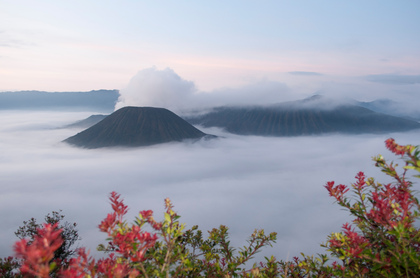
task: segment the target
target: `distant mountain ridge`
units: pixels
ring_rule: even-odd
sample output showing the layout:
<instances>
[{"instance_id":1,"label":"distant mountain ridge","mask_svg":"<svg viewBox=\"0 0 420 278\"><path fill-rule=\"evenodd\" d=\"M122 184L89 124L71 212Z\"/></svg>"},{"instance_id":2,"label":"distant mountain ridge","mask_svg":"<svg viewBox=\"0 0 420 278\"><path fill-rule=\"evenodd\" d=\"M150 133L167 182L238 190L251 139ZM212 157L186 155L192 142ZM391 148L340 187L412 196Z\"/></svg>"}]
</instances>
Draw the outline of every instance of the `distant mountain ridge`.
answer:
<instances>
[{"instance_id":1,"label":"distant mountain ridge","mask_svg":"<svg viewBox=\"0 0 420 278\"><path fill-rule=\"evenodd\" d=\"M420 109L416 109L415 111L408 109L401 103L396 102L388 99L379 99L374 101L366 102L357 102L357 105L364 107L376 112L387 114L408 119L416 120L420 121Z\"/></svg>"},{"instance_id":2,"label":"distant mountain ridge","mask_svg":"<svg viewBox=\"0 0 420 278\"><path fill-rule=\"evenodd\" d=\"M123 107L89 128L75 135L64 140L64 142L77 146L87 148L113 147L117 146L132 147L145 146L189 139L211 138L216 136L209 135L202 132L172 112L164 108L144 107Z\"/></svg>"},{"instance_id":3,"label":"distant mountain ridge","mask_svg":"<svg viewBox=\"0 0 420 278\"><path fill-rule=\"evenodd\" d=\"M55 92L33 91L0 92L0 109L3 110L7 109L40 110L78 110L112 112L119 97L119 90L93 90L86 92Z\"/></svg>"},{"instance_id":4,"label":"distant mountain ridge","mask_svg":"<svg viewBox=\"0 0 420 278\"><path fill-rule=\"evenodd\" d=\"M191 116L185 119L191 124L206 127L220 127L231 133L242 135L283 136L296 136L329 133L347 133L351 134L374 133L382 133L404 131L420 128L420 123L414 121L376 112L357 105L347 104L341 104L320 96L316 96L299 101L295 101L264 107L260 106L246 107L219 107L206 114L195 116Z\"/></svg>"}]
</instances>

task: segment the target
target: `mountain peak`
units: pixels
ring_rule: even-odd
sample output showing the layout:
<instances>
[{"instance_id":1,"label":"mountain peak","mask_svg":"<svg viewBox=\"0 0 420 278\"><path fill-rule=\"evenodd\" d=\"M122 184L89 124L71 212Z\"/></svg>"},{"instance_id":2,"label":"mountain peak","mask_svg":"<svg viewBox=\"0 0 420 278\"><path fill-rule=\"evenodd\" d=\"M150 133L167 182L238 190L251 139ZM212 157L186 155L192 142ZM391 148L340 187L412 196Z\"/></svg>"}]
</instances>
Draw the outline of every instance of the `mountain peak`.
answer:
<instances>
[{"instance_id":1,"label":"mountain peak","mask_svg":"<svg viewBox=\"0 0 420 278\"><path fill-rule=\"evenodd\" d=\"M308 102L317 101L324 100L327 98L324 96L319 94L315 94L302 100L302 102Z\"/></svg>"},{"instance_id":2,"label":"mountain peak","mask_svg":"<svg viewBox=\"0 0 420 278\"><path fill-rule=\"evenodd\" d=\"M172 112L164 108L146 107L136 107L130 106L124 107L116 111L95 125L71 137L67 138L64 142L81 147L88 148L96 148L118 146L134 147L141 146L146 146L175 141L181 141L187 139L198 139L208 136Z\"/></svg>"}]
</instances>

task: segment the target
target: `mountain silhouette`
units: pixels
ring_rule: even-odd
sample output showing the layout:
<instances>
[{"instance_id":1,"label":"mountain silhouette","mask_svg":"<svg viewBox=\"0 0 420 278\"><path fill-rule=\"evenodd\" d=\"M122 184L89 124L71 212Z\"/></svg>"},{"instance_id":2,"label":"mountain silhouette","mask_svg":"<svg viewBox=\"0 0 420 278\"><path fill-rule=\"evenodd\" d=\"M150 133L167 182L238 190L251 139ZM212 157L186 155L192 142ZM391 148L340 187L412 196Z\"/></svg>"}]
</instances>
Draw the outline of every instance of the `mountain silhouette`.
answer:
<instances>
[{"instance_id":1,"label":"mountain silhouette","mask_svg":"<svg viewBox=\"0 0 420 278\"><path fill-rule=\"evenodd\" d=\"M109 112L114 110L114 108L119 96L119 90L94 90L87 92L56 92L34 91L1 92L0 93L0 110L8 110L12 109L25 110L44 110L93 111Z\"/></svg>"},{"instance_id":2,"label":"mountain silhouette","mask_svg":"<svg viewBox=\"0 0 420 278\"><path fill-rule=\"evenodd\" d=\"M242 135L283 136L293 136L319 134L332 132L339 133L357 134L366 133L382 133L404 131L420 128L420 124L416 121L401 118L372 111L366 108L354 105L340 105L329 107L324 107L313 105L308 105L308 100L303 100L300 106L298 102L294 102L287 105L282 104L277 106L263 107L223 107L215 108L212 112L202 115L186 118L189 123L206 127L220 127L231 133Z\"/></svg>"},{"instance_id":3,"label":"mountain silhouette","mask_svg":"<svg viewBox=\"0 0 420 278\"><path fill-rule=\"evenodd\" d=\"M90 127L94 125L102 120L108 116L106 115L99 114L95 115L92 115L87 118L76 122L65 126L64 128L86 128Z\"/></svg>"},{"instance_id":4,"label":"mountain silhouette","mask_svg":"<svg viewBox=\"0 0 420 278\"><path fill-rule=\"evenodd\" d=\"M215 136L205 134L172 112L164 108L142 107L123 107L105 118L100 122L77 134L64 140L64 142L77 146L87 148L96 148L118 146L134 147L141 146L146 146L175 141L182 141L186 139L199 139L205 137L213 137Z\"/></svg>"},{"instance_id":5,"label":"mountain silhouette","mask_svg":"<svg viewBox=\"0 0 420 278\"><path fill-rule=\"evenodd\" d=\"M376 112L387 114L408 119L413 120L420 121L420 110L412 107L408 107L403 103L402 103L387 99L379 99L374 101L366 102L359 102L358 105L369 109Z\"/></svg>"}]
</instances>

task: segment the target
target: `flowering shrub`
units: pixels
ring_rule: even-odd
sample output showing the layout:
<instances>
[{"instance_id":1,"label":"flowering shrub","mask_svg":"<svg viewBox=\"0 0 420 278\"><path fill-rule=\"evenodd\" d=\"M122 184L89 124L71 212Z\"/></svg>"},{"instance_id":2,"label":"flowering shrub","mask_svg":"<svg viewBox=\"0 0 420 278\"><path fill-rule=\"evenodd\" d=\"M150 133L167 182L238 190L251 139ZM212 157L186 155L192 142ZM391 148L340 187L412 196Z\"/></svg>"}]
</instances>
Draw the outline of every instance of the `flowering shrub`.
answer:
<instances>
[{"instance_id":1,"label":"flowering shrub","mask_svg":"<svg viewBox=\"0 0 420 278\"><path fill-rule=\"evenodd\" d=\"M347 223L343 225L343 232L330 234L326 246L331 253L342 261L342 265L339 269L347 276L355 276L363 274L367 276L394 277L412 277L420 275L420 230L414 226L415 220L419 217L420 207L419 201L414 196L411 189L413 183L406 178L407 171L411 169L420 172L419 148L409 145L405 146L397 145L393 139L387 139L386 144L387 148L396 155L401 156L405 161L402 173L398 173L394 164L386 162L382 156L375 157L376 166L393 179L394 183L382 184L371 178L367 179L362 172L357 174L356 181L351 187L357 201L351 202L345 194L350 188L340 185L334 186L334 182L329 182L326 187L331 196L335 198L338 204L348 210L355 218L352 223L358 228L357 232Z\"/></svg>"},{"instance_id":2,"label":"flowering shrub","mask_svg":"<svg viewBox=\"0 0 420 278\"><path fill-rule=\"evenodd\" d=\"M224 226L210 230L207 238L203 238L203 233L195 226L188 230L179 221L180 216L173 211L173 206L169 199L165 199L164 219L159 222L154 219L152 210L142 211L131 225L124 218L128 210L119 194L111 192L110 200L113 211L99 224L99 229L108 235L108 244L97 247L107 255L96 261L83 248L79 248L76 256L62 263L54 259L54 252L64 243L57 223L38 227L36 234L31 242L23 239L15 244L16 259L11 257L0 260L0 273L2 277L47 277L51 275L59 277L252 277L416 277L420 275L420 231L414 224L420 213L420 204L411 191L412 183L405 177L410 169L420 172L419 148L410 145L404 146L396 144L393 139L387 139L386 147L405 161L401 175L397 171L398 165L386 162L382 156L375 157L376 166L393 178L394 182L384 185L371 178L366 178L363 172L357 173L355 182L350 186L328 182L325 187L338 204L350 212L354 219L352 224L344 223L342 232L329 234L325 247L329 255L295 257L292 261L278 261L272 257L247 269L246 265L261 248L271 245L276 239L276 232L266 235L263 230L256 230L249 238L248 245L238 250L230 246L228 228ZM351 190L353 199L348 196Z\"/></svg>"},{"instance_id":3,"label":"flowering shrub","mask_svg":"<svg viewBox=\"0 0 420 278\"><path fill-rule=\"evenodd\" d=\"M328 182L325 187L340 206L349 211L354 218L353 223L356 228L353 228L351 224L345 223L340 233L333 233L329 236L325 245L332 257L341 261L327 265L328 259L326 255L320 255L316 258L305 256L303 260L296 259L294 263L282 263L283 268L288 267L287 275L294 277L343 277L418 277L420 273L420 230L414 226L415 220L419 217L420 209L419 201L415 198L411 189L413 183L406 178L408 170L420 171L419 147L398 145L393 139L387 139L386 146L389 150L403 159L405 164L400 175L397 171L398 164L387 163L381 154L373 159L379 169L394 179L392 183L384 184L377 182L372 178L366 178L363 172L359 172L356 176L356 182L349 186ZM350 189L355 199L348 198Z\"/></svg>"}]
</instances>

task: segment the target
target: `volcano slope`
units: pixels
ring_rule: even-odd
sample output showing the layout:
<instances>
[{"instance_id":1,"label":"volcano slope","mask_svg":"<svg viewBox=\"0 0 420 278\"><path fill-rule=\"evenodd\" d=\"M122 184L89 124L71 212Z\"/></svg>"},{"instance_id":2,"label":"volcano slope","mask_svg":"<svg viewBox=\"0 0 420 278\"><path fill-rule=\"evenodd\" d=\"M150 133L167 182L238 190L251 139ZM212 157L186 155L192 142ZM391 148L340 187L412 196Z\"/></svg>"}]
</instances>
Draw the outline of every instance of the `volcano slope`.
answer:
<instances>
[{"instance_id":1,"label":"volcano slope","mask_svg":"<svg viewBox=\"0 0 420 278\"><path fill-rule=\"evenodd\" d=\"M420 123L415 121L375 112L362 107L351 105L344 105L329 109L324 109L303 107L289 106L282 105L277 107L223 107L215 108L212 112L202 115L185 118L189 123L206 127L220 127L231 133L242 135L277 136L293 136L310 135L328 133L340 133L353 134L398 132L411 130L420 128Z\"/></svg>"},{"instance_id":2,"label":"volcano slope","mask_svg":"<svg viewBox=\"0 0 420 278\"><path fill-rule=\"evenodd\" d=\"M98 123L83 131L75 135L64 140L63 142L80 147L94 149L92 148L113 147L119 146L128 147L149 146L151 145L176 141L182 141L188 139L210 138L215 136L205 134L172 112L164 108L144 107L123 107L110 115Z\"/></svg>"}]
</instances>

